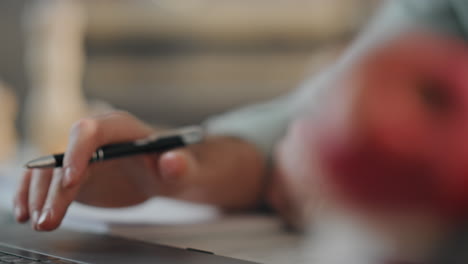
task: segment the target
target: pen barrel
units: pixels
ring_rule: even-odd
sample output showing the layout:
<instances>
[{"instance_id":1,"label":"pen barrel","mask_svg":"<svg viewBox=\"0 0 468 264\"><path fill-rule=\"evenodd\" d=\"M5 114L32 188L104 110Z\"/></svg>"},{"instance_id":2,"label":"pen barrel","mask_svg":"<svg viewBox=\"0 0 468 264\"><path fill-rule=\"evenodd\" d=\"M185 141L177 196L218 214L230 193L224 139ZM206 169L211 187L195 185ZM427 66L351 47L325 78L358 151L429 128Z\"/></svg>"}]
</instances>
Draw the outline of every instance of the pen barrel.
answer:
<instances>
[{"instance_id":1,"label":"pen barrel","mask_svg":"<svg viewBox=\"0 0 468 264\"><path fill-rule=\"evenodd\" d=\"M63 154L57 154L53 155L53 156L55 160L55 164L53 164L57 167L61 167L63 166L63 162L64 156Z\"/></svg>"},{"instance_id":2,"label":"pen barrel","mask_svg":"<svg viewBox=\"0 0 468 264\"><path fill-rule=\"evenodd\" d=\"M144 144L139 144L135 142L128 143L114 144L102 147L95 152L91 161L92 162L105 160L127 156L140 154L155 153L159 153L180 147L182 147L186 145L183 140L180 136L172 136L170 137L161 138L153 142L149 142Z\"/></svg>"}]
</instances>

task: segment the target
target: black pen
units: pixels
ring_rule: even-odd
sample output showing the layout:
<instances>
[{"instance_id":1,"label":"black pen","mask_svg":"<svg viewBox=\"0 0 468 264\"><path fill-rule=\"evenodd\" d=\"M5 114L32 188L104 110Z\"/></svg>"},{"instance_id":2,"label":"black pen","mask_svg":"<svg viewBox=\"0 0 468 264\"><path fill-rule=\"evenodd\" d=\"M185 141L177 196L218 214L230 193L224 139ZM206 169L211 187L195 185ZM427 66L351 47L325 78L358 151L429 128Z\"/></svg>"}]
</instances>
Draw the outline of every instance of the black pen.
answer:
<instances>
[{"instance_id":1,"label":"black pen","mask_svg":"<svg viewBox=\"0 0 468 264\"><path fill-rule=\"evenodd\" d=\"M113 144L102 146L93 153L90 163L128 156L154 152L159 153L192 144L198 143L202 141L204 136L203 129L199 127L195 126L171 131L164 133L151 136L147 138L131 142ZM27 168L53 168L62 167L64 154L56 154L38 158L29 162L24 166Z\"/></svg>"}]
</instances>

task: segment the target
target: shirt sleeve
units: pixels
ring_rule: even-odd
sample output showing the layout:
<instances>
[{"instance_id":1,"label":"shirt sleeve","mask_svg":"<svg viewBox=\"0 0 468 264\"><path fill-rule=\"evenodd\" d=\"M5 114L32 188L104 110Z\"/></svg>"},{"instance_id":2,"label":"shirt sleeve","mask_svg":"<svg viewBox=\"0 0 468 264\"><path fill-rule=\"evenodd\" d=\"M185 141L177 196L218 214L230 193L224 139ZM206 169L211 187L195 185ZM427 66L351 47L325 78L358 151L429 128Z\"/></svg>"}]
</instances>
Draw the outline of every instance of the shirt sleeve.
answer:
<instances>
[{"instance_id":1,"label":"shirt sleeve","mask_svg":"<svg viewBox=\"0 0 468 264\"><path fill-rule=\"evenodd\" d=\"M363 31L354 43L348 50L334 65L308 80L298 89L292 93L280 98L268 102L250 106L231 112L210 118L205 123L206 130L212 134L228 135L241 138L253 144L269 159L275 145L284 135L290 122L304 109L319 107L320 98L324 96L334 80L338 79L341 72L345 71L355 60L369 48L399 33L412 28L421 28L434 29L452 33L461 34L461 28L454 15L450 1L432 0L390 0L378 11L367 28Z\"/></svg>"},{"instance_id":2,"label":"shirt sleeve","mask_svg":"<svg viewBox=\"0 0 468 264\"><path fill-rule=\"evenodd\" d=\"M315 89L309 89L309 87L322 86L320 82L327 81L324 77L329 75L324 73L323 75L308 82L301 88L289 94L271 101L245 107L238 110L212 117L205 122L205 128L209 134L226 135L237 137L252 143L268 158L270 157L275 144L285 133L289 123L301 110L307 104L306 98L315 98L309 94L319 90Z\"/></svg>"}]
</instances>

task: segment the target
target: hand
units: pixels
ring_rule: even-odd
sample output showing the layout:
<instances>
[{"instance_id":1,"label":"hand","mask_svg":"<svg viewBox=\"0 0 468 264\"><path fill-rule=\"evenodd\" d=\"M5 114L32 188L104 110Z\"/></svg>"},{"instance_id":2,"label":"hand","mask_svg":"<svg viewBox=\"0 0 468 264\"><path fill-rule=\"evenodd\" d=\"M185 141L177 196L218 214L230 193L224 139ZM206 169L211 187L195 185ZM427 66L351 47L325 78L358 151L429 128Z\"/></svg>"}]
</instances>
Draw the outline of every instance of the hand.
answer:
<instances>
[{"instance_id":1,"label":"hand","mask_svg":"<svg viewBox=\"0 0 468 264\"><path fill-rule=\"evenodd\" d=\"M254 147L242 140L226 137L210 137L202 143L166 152L160 155L148 154L91 164L87 163L93 152L101 146L108 144L144 138L156 132L152 128L125 112L115 112L78 121L72 128L64 160L63 168L27 170L24 174L15 198L15 214L19 222L30 221L33 228L40 231L48 231L57 228L63 219L70 204L74 200L95 206L108 207L118 207L138 204L155 195L160 195L198 202L210 203L227 208L245 208L253 206L258 202L263 176L263 161ZM245 166L236 166L241 163Z\"/></svg>"},{"instance_id":2,"label":"hand","mask_svg":"<svg viewBox=\"0 0 468 264\"><path fill-rule=\"evenodd\" d=\"M98 164L88 165L88 161L94 151L99 147L106 144L143 138L155 132L151 128L124 112L117 112L80 120L74 125L71 131L68 148L65 153L63 168L51 169L36 169L28 170L24 173L15 200L15 213L18 221L23 222L30 220L33 228L37 230L50 230L56 228L60 223L65 214L68 207L73 200L81 195L83 188L91 178L102 178L97 180L101 181L105 179L124 191L123 196L135 186L132 182L128 182L128 187L123 183L130 180L124 174L132 169L142 178L150 180L147 169L137 166L145 164L144 157L126 159L118 163L119 169L105 170L110 164ZM102 196L99 203L121 203L122 196L116 196L113 201L104 190L101 194L90 187L86 192ZM140 195L133 200L144 200L149 193L137 192ZM131 203L136 201L125 201ZM93 175L98 177L89 177Z\"/></svg>"},{"instance_id":3,"label":"hand","mask_svg":"<svg viewBox=\"0 0 468 264\"><path fill-rule=\"evenodd\" d=\"M88 165L88 161L94 151L100 146L117 142L129 141L146 137L155 132L152 128L124 112L116 112L81 120L76 123L71 130L68 148L66 150L63 168L51 169L37 169L27 170L24 174L15 199L15 213L18 221L24 222L30 219L32 227L37 230L50 230L56 228L60 223L65 214L68 207L73 200L82 198L83 201L98 205L109 206L121 206L133 204L147 199L152 193L155 179L152 171L148 169L150 156L144 156L122 159L117 162L112 161L99 164ZM181 159L174 153L170 153L161 159L163 165L160 169L165 170L174 165L174 160ZM115 195L115 191L120 192L120 195ZM139 175L132 179L131 175ZM107 184L109 188L101 188ZM108 191L114 191L112 196ZM176 161L175 165L181 165ZM172 170L181 169L177 167Z\"/></svg>"}]
</instances>

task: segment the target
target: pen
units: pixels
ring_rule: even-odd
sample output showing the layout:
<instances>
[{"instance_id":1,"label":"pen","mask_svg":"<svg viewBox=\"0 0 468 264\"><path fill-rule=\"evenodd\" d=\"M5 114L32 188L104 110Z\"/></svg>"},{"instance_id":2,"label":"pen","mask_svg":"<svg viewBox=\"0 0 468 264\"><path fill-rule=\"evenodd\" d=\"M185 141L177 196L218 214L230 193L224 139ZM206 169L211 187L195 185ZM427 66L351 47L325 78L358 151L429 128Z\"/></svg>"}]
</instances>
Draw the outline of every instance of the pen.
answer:
<instances>
[{"instance_id":1,"label":"pen","mask_svg":"<svg viewBox=\"0 0 468 264\"><path fill-rule=\"evenodd\" d=\"M90 163L128 156L154 152L158 153L181 147L188 145L197 143L202 141L204 137L203 129L197 126L193 126L170 131L165 133L154 135L144 139L128 142L106 145L101 147L94 152L90 161ZM53 168L62 167L64 157L64 153L41 157L26 163L25 167L30 169L33 168Z\"/></svg>"}]
</instances>

